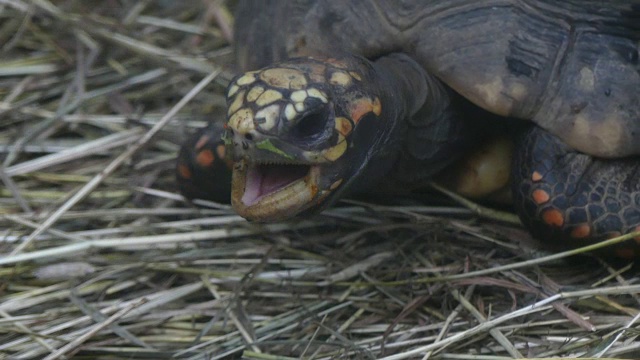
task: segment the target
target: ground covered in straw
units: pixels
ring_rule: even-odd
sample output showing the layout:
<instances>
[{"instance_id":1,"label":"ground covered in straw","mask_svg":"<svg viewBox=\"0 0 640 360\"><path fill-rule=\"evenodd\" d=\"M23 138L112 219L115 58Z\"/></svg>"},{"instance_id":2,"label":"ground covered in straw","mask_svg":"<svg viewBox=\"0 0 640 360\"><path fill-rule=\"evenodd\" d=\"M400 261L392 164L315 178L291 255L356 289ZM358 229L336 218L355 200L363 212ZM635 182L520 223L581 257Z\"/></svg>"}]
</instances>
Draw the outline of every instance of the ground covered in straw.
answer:
<instances>
[{"instance_id":1,"label":"ground covered in straw","mask_svg":"<svg viewBox=\"0 0 640 360\"><path fill-rule=\"evenodd\" d=\"M606 262L592 257L570 258L542 253L515 222L494 219L482 209L471 210L437 191L416 203L399 199L380 205L349 202L312 219L284 224L254 225L241 220L224 204L189 205L177 194L173 176L174 158L184 137L224 112L223 88L233 74L231 42L232 5L222 1L0 0L0 180L0 354L1 359L219 359L223 358L274 359L296 358L489 359L564 357L638 358L638 274L631 264Z\"/></svg>"}]
</instances>

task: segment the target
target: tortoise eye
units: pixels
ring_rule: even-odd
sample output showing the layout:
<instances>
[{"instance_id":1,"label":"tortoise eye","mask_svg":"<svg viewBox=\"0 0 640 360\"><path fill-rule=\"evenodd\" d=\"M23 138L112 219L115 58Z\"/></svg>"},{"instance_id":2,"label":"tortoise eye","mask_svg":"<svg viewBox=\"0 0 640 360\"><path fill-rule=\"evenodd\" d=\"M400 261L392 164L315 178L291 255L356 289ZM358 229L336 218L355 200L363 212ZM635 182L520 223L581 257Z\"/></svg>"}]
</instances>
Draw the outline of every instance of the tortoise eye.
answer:
<instances>
[{"instance_id":1,"label":"tortoise eye","mask_svg":"<svg viewBox=\"0 0 640 360\"><path fill-rule=\"evenodd\" d=\"M312 149L324 143L332 134L328 126L333 124L333 112L331 108L327 106L316 106L300 116L289 130L288 135L290 141L303 148Z\"/></svg>"},{"instance_id":2,"label":"tortoise eye","mask_svg":"<svg viewBox=\"0 0 640 360\"><path fill-rule=\"evenodd\" d=\"M321 135L326 126L328 114L324 111L317 111L311 113L305 114L295 125L291 130L290 134L294 137L300 139L300 140L304 139L313 140L317 136Z\"/></svg>"}]
</instances>

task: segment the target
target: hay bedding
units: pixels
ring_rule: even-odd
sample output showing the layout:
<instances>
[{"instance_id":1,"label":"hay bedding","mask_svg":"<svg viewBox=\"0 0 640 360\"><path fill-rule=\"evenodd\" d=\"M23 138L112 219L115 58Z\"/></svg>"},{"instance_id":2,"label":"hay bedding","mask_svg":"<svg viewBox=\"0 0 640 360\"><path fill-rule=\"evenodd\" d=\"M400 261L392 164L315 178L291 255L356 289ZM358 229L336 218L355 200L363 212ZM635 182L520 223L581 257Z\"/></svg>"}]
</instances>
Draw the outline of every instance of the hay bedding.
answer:
<instances>
[{"instance_id":1,"label":"hay bedding","mask_svg":"<svg viewBox=\"0 0 640 360\"><path fill-rule=\"evenodd\" d=\"M299 358L484 359L571 357L638 358L638 274L630 264L536 253L517 223L483 217L445 196L438 207L400 201L387 206L351 202L315 218L287 224L251 225L236 217L224 204L205 204L201 210L188 205L176 194L172 171L175 155L183 136L224 112L223 88L231 76L230 5L220 1L94 1L0 0L0 147L2 151L0 225L0 359L219 359L224 358L273 359Z\"/></svg>"}]
</instances>

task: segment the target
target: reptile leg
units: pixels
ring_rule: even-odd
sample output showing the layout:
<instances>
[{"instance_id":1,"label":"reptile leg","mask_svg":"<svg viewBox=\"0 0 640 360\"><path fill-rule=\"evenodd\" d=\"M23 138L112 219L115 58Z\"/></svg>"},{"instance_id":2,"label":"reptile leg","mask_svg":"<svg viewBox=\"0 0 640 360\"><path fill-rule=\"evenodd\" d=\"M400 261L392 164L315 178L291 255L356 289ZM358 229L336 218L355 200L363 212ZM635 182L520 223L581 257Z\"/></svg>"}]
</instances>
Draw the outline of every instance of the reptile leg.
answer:
<instances>
[{"instance_id":1,"label":"reptile leg","mask_svg":"<svg viewBox=\"0 0 640 360\"><path fill-rule=\"evenodd\" d=\"M225 146L222 138L224 131L222 124L213 123L201 129L183 144L177 159L176 172L177 183L182 194L189 199L200 199L226 203L230 203L231 175L231 161L225 159Z\"/></svg>"},{"instance_id":2,"label":"reptile leg","mask_svg":"<svg viewBox=\"0 0 640 360\"><path fill-rule=\"evenodd\" d=\"M640 170L637 159L600 160L575 151L551 134L536 126L532 126L526 130L516 145L512 170L514 203L521 219L534 235L541 240L568 247L577 247L600 241L634 231L640 230ZM612 250L617 257L630 258L640 255L640 237L615 246Z\"/></svg>"}]
</instances>

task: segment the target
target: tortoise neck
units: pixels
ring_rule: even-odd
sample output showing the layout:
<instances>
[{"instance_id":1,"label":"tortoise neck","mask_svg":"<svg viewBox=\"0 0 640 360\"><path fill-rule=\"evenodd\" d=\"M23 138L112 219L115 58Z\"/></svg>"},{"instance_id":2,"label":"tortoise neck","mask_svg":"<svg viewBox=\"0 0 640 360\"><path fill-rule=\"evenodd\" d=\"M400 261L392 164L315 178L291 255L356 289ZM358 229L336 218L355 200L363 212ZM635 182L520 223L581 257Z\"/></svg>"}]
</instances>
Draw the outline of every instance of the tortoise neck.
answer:
<instances>
[{"instance_id":1,"label":"tortoise neck","mask_svg":"<svg viewBox=\"0 0 640 360\"><path fill-rule=\"evenodd\" d=\"M387 188L395 193L400 189L408 190L423 187L437 174L482 140L488 130L487 121L492 121L495 117L480 109L449 88L407 55L398 53L379 58L372 64L379 75L382 107L382 117L388 121L383 136L379 138L380 144L372 148L380 150L374 156L361 180L363 187Z\"/></svg>"},{"instance_id":2,"label":"tortoise neck","mask_svg":"<svg viewBox=\"0 0 640 360\"><path fill-rule=\"evenodd\" d=\"M411 120L424 106L429 92L429 76L422 67L406 54L394 53L379 58L371 63L375 76L374 87L380 99L381 105L381 115L375 120L380 122L374 143L368 146L369 150L367 166L363 168L357 180L352 189L357 192L374 190L371 188L380 184L380 179L390 176L395 177L392 173L395 163L403 156L407 134ZM362 136L371 136L361 131ZM356 138L355 143L360 142ZM370 138L367 142L371 142Z\"/></svg>"}]
</instances>

